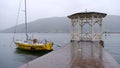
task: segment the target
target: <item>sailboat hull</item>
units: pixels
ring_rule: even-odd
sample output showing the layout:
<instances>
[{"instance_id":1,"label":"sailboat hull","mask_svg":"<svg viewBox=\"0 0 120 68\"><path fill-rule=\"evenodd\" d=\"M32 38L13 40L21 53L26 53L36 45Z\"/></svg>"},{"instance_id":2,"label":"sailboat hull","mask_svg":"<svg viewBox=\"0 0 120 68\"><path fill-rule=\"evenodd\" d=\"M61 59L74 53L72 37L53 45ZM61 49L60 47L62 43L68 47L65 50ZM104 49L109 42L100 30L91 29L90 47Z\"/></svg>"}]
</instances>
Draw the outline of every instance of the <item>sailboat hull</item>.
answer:
<instances>
[{"instance_id":1,"label":"sailboat hull","mask_svg":"<svg viewBox=\"0 0 120 68\"><path fill-rule=\"evenodd\" d=\"M38 51L42 50L40 51L45 50L53 50L52 47L53 47L53 43L51 42L44 44L35 44L31 43L33 44L19 42L15 42L15 43L18 48L26 50Z\"/></svg>"}]
</instances>

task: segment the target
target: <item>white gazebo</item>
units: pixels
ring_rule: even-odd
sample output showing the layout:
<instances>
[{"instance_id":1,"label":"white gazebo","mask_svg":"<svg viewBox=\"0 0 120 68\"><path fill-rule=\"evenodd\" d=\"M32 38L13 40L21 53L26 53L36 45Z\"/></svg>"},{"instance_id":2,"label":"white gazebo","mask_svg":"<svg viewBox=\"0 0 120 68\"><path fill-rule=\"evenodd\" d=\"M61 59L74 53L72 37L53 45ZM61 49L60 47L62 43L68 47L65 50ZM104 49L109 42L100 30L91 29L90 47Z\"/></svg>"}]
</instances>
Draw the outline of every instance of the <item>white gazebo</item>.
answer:
<instances>
[{"instance_id":1,"label":"white gazebo","mask_svg":"<svg viewBox=\"0 0 120 68\"><path fill-rule=\"evenodd\" d=\"M102 33L103 35L102 26L102 22L103 18L108 14L97 12L79 12L81 13L76 13L69 16L67 17L71 19L71 40L74 41L72 40L83 41L97 41L102 40Z\"/></svg>"}]
</instances>

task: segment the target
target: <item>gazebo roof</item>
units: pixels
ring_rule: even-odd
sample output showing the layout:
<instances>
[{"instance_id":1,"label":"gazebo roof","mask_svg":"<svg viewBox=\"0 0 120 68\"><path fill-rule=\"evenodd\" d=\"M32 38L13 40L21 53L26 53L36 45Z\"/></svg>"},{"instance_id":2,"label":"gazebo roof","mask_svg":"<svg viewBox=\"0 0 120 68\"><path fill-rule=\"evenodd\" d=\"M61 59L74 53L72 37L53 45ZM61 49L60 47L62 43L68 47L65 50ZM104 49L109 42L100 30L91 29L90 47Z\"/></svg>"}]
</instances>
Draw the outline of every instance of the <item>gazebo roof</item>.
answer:
<instances>
[{"instance_id":1,"label":"gazebo roof","mask_svg":"<svg viewBox=\"0 0 120 68\"><path fill-rule=\"evenodd\" d=\"M108 14L104 13L96 12L78 12L80 13L76 13L68 16L68 18L71 18L69 19L74 18L78 18L76 17L85 18L92 18L93 15L94 17L95 18L100 17L104 17Z\"/></svg>"}]
</instances>

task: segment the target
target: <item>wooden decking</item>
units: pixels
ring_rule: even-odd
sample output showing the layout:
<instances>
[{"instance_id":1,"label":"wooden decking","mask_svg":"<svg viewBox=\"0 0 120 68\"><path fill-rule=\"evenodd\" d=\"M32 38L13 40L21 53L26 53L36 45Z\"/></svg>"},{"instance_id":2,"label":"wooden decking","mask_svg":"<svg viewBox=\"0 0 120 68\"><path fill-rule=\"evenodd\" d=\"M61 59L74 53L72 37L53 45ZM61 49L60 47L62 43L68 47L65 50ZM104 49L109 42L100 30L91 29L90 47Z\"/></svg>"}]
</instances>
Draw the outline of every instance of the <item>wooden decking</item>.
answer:
<instances>
[{"instance_id":1,"label":"wooden decking","mask_svg":"<svg viewBox=\"0 0 120 68\"><path fill-rule=\"evenodd\" d=\"M107 53L101 45L100 46L98 42L85 42L83 41L81 42L74 41L70 43L70 44L60 48L61 49L59 49L48 54L36 59L25 64L18 68L120 68L119 64L112 58L112 56Z\"/></svg>"}]
</instances>

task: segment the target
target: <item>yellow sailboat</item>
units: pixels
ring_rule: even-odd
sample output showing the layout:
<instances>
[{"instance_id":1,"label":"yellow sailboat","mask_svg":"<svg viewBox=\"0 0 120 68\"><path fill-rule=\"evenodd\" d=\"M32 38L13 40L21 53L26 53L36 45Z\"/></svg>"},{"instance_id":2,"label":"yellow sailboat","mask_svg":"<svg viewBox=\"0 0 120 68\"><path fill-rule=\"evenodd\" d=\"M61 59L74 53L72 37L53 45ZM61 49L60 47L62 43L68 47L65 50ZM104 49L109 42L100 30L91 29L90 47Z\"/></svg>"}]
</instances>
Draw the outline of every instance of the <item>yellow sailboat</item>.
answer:
<instances>
[{"instance_id":1,"label":"yellow sailboat","mask_svg":"<svg viewBox=\"0 0 120 68\"><path fill-rule=\"evenodd\" d=\"M36 51L47 50L53 50L53 49L52 46L53 48L53 43L46 40L42 42L41 42L37 39L35 38L29 39L27 32L27 17L26 4L26 0L25 1L25 26L26 40L24 41L17 41L15 40L14 42L18 48L26 50L32 50ZM18 14L19 14L19 13L18 12ZM16 29L15 30L16 32Z\"/></svg>"},{"instance_id":2,"label":"yellow sailboat","mask_svg":"<svg viewBox=\"0 0 120 68\"><path fill-rule=\"evenodd\" d=\"M31 40L33 41L26 42L16 41L15 43L18 48L26 50L33 50L31 51L35 50L34 51L47 50L52 50L53 44L52 42L40 43L35 41L36 39Z\"/></svg>"}]
</instances>

